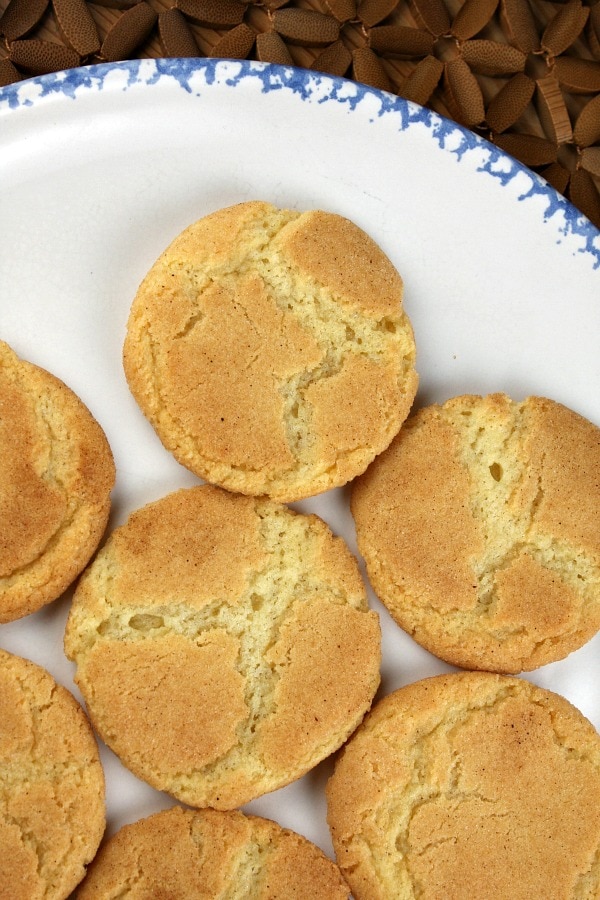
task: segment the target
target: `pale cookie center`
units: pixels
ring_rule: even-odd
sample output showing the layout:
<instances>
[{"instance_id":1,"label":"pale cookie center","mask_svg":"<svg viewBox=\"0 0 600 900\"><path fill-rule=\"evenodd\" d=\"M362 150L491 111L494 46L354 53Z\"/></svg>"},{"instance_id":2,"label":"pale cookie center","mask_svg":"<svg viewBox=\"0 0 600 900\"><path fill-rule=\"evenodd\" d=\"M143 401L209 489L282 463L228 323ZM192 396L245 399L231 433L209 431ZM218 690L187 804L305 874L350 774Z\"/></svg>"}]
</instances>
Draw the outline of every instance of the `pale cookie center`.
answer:
<instances>
[{"instance_id":1,"label":"pale cookie center","mask_svg":"<svg viewBox=\"0 0 600 900\"><path fill-rule=\"evenodd\" d=\"M450 894L457 900L471 900L475 895L517 900L546 896L550 883L556 896L584 897L586 885L597 884L598 842L600 779L599 761L586 752L576 750L554 724L554 712L541 703L526 701L510 688L483 702L459 711L432 724L418 726L418 734L409 735L401 747L407 778L401 783L382 786L386 800L362 814L351 841L373 870L382 889L381 896L432 898ZM391 750L395 745L384 724L376 726L374 734ZM365 764L377 767L366 751ZM576 883L583 891L571 893Z\"/></svg>"},{"instance_id":2,"label":"pale cookie center","mask_svg":"<svg viewBox=\"0 0 600 900\"><path fill-rule=\"evenodd\" d=\"M248 471L265 469L266 462L246 453L250 439L236 449L236 436L253 426L261 431L261 442L271 442L270 457L286 469L285 452L304 475L317 468L324 472L335 465L335 455L318 441L322 428L319 407L328 401L326 383L346 403L345 420L355 419L344 434L337 430L340 458L368 445L371 435L360 428L360 419L345 394L349 394L350 374L371 383L373 408L382 403L380 430L389 428L399 396L403 393L405 380L414 366L414 345L408 321L399 308L398 316L369 317L307 276L296 273L276 244L277 229L258 238L242 264L222 266L208 270L187 267L180 261L169 261L163 277L168 284L173 271L181 283L190 312L169 336L168 354L151 321L146 329L147 352L160 418L169 418L195 450L218 467L222 453L239 457L234 467ZM176 388L173 373L180 372L201 354L204 366L190 380L190 385L205 382L201 398L189 402L206 408L201 415L215 426L201 428L185 408L186 387ZM201 308L219 289L227 295L235 336L213 326L211 308ZM237 397L235 406L219 417L219 407L225 397ZM379 399L392 389L396 395L393 403ZM362 370L348 368L355 359L362 359ZM273 407L262 422L263 403ZM228 362L241 353L233 371ZM232 339L229 355L223 350ZM284 445L277 442L278 430ZM206 443L209 429L212 443Z\"/></svg>"},{"instance_id":3,"label":"pale cookie center","mask_svg":"<svg viewBox=\"0 0 600 900\"><path fill-rule=\"evenodd\" d=\"M273 772L273 761L264 761L264 722L279 716L277 690L292 662L286 649L287 630L303 619L303 610L311 608L318 621L323 615L323 608L351 608L357 616L365 611L364 597L348 593L343 584L333 577L329 582L320 570L313 573L320 547L318 536L311 533L311 525L303 518L280 513L261 516L260 534L267 561L258 570L248 573L246 586L233 604L216 595L199 609L187 604L184 597L174 595L172 603L136 605L114 594L113 567L105 563L101 581L99 611L92 620L84 612L81 627L74 623L80 644L77 654L85 680L85 655L104 642L129 642L135 659L135 646L173 635L182 636L192 646L202 647L214 636L226 634L238 651L233 664L242 684L244 716L236 725L237 737L228 749L192 771L178 771L172 778L172 784L180 791L192 786L199 773L206 777L242 769L249 779L259 781ZM301 763L306 752L308 758L329 735L319 736L319 730L313 721L312 728L316 736L308 751L289 746L287 751ZM102 716L110 727L110 713L104 710ZM311 696L304 699L310 706Z\"/></svg>"},{"instance_id":4,"label":"pale cookie center","mask_svg":"<svg viewBox=\"0 0 600 900\"><path fill-rule=\"evenodd\" d=\"M460 458L471 481L470 508L484 538L484 552L472 558L473 570L478 582L478 605L475 613L484 617L498 637L521 633L528 629L541 629L537 643L555 635L576 630L586 604L594 602L600 588L600 570L588 554L540 529L535 517L543 495L541 479L533 480L523 448L526 424L520 407L513 405L510 415L490 426L474 412L443 412L443 416L462 437L458 443ZM533 585L536 581L547 597L544 613L531 607L528 585Z\"/></svg>"}]
</instances>

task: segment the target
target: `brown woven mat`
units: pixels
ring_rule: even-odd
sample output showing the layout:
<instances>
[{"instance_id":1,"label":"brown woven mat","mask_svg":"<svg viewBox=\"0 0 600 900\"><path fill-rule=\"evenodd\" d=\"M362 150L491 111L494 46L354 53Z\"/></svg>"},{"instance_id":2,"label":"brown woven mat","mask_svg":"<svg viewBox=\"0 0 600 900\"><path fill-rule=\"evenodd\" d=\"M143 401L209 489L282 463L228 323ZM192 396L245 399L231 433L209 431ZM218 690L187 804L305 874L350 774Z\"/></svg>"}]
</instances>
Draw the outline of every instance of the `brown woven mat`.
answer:
<instances>
[{"instance_id":1,"label":"brown woven mat","mask_svg":"<svg viewBox=\"0 0 600 900\"><path fill-rule=\"evenodd\" d=\"M300 66L346 77L398 94L444 114L487 138L545 177L600 228L600 0L549 2L542 0L297 0L95 0L0 0L0 86L28 76L95 62L166 56L206 56L253 59Z\"/></svg>"}]
</instances>

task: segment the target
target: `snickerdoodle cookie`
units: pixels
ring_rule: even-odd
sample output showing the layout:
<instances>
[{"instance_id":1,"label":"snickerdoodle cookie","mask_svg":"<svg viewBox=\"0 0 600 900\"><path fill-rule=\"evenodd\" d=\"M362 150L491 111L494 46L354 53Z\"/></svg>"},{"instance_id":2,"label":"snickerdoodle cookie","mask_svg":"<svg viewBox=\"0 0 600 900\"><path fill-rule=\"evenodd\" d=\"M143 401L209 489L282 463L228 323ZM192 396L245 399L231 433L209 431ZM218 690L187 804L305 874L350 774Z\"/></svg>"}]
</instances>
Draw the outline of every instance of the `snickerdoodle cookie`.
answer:
<instances>
[{"instance_id":1,"label":"snickerdoodle cookie","mask_svg":"<svg viewBox=\"0 0 600 900\"><path fill-rule=\"evenodd\" d=\"M327 787L328 814L337 860L357 900L484 900L576 900L600 897L600 736L578 710L561 697L512 676L465 672L427 679L396 691L376 705L343 751Z\"/></svg>"},{"instance_id":2,"label":"snickerdoodle cookie","mask_svg":"<svg viewBox=\"0 0 600 900\"><path fill-rule=\"evenodd\" d=\"M153 900L157 897L171 897L180 900L213 900L226 897L249 900L347 900L349 891L337 866L307 839L267 819L243 815L240 811L190 810L174 807L124 827L101 849L77 895L78 900L104 900L124 896L136 900Z\"/></svg>"},{"instance_id":3,"label":"snickerdoodle cookie","mask_svg":"<svg viewBox=\"0 0 600 900\"><path fill-rule=\"evenodd\" d=\"M11 621L35 611L58 597L74 580L87 563L102 537L109 514L110 494L115 476L113 459L105 435L86 407L65 384L46 371L18 358L6 343L0 341L0 622Z\"/></svg>"},{"instance_id":4,"label":"snickerdoodle cookie","mask_svg":"<svg viewBox=\"0 0 600 900\"><path fill-rule=\"evenodd\" d=\"M347 483L390 443L407 415L417 388L413 331L402 306L403 285L399 273L375 242L347 218L323 211L298 212L255 201L220 210L191 225L170 244L143 280L131 308L124 348L124 369L133 394L164 444L184 466L210 482L243 494L264 495L286 503Z\"/></svg>"},{"instance_id":5,"label":"snickerdoodle cookie","mask_svg":"<svg viewBox=\"0 0 600 900\"><path fill-rule=\"evenodd\" d=\"M0 897L8 900L64 900L85 875L85 868L94 856L102 837L105 825L104 778L92 729L83 712L70 693L56 682L48 672L29 661L0 650Z\"/></svg>"},{"instance_id":6,"label":"snickerdoodle cookie","mask_svg":"<svg viewBox=\"0 0 600 900\"><path fill-rule=\"evenodd\" d=\"M563 658L591 638L600 628L600 428L552 400L534 397L515 403L502 393L484 397L465 396L422 409L407 421L395 441L354 485L351 504L361 549L373 587L398 623L429 651L460 667L517 673Z\"/></svg>"},{"instance_id":7,"label":"snickerdoodle cookie","mask_svg":"<svg viewBox=\"0 0 600 900\"><path fill-rule=\"evenodd\" d=\"M230 809L298 778L341 745L367 712L379 682L380 637L378 616L368 608L365 589L355 560L345 545L318 517L299 514L271 501L238 495L207 485L176 492L135 512L111 537L79 581L65 635L65 652L77 665L76 679L98 733L136 775L190 805Z\"/></svg>"}]
</instances>

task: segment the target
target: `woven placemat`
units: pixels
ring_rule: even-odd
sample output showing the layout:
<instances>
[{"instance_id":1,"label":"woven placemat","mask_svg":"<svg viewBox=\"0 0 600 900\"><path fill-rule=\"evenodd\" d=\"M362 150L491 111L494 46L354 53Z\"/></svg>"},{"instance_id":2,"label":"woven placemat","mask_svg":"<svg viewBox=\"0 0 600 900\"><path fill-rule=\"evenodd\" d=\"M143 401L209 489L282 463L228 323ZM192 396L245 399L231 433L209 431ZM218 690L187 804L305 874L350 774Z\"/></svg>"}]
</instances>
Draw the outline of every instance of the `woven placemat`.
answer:
<instances>
[{"instance_id":1,"label":"woven placemat","mask_svg":"<svg viewBox=\"0 0 600 900\"><path fill-rule=\"evenodd\" d=\"M600 228L600 0L569 0L565 3L533 0L254 0L0 0L0 86L27 77L90 63L134 58L192 56L244 58L294 65L345 77L409 98L462 124L493 142L544 177Z\"/></svg>"}]
</instances>

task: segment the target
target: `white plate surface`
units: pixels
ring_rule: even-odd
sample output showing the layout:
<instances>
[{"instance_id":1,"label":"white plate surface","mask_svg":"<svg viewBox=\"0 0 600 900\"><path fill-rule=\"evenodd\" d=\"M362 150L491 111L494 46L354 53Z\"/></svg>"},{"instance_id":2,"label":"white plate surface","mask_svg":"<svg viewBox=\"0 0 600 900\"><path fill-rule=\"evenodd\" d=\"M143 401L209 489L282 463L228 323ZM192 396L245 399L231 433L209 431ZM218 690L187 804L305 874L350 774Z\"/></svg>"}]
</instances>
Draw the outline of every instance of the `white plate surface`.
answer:
<instances>
[{"instance_id":1,"label":"white plate surface","mask_svg":"<svg viewBox=\"0 0 600 900\"><path fill-rule=\"evenodd\" d=\"M132 399L121 368L121 351L129 307L141 278L170 240L191 222L217 208L255 198L296 209L323 208L349 217L374 237L401 272L418 347L419 405L465 393L507 392L517 400L534 393L552 397L600 424L600 232L541 180L473 134L421 108L345 80L247 62L195 60L141 61L79 69L0 89L0 335L20 355L60 376L84 401L105 429L115 456L118 473L111 527L121 523L132 509L197 480L168 455ZM0 628L0 646L43 665L81 700L61 646L70 594L40 612ZM296 783L246 806L306 835L331 855L323 790L332 765L329 759ZM600 635L566 659L524 677L564 695L600 728L600 640ZM428 675L452 670L405 636L371 593L383 630L382 694ZM102 746L107 782L108 832L175 802L137 780ZM341 488L295 506L318 513L357 551L346 491Z\"/></svg>"}]
</instances>

